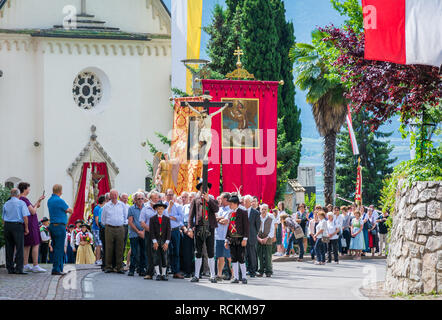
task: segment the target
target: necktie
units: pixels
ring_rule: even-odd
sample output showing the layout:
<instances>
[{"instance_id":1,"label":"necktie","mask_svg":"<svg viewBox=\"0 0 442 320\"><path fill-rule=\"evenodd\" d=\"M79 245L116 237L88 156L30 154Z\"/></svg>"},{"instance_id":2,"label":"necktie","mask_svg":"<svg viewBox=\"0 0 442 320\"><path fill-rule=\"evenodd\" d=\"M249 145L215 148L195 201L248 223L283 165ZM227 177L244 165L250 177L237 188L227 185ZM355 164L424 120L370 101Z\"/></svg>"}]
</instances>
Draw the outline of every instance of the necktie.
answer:
<instances>
[{"instance_id":1,"label":"necktie","mask_svg":"<svg viewBox=\"0 0 442 320\"><path fill-rule=\"evenodd\" d=\"M162 234L162 217L159 216L158 218L160 226L160 237Z\"/></svg>"}]
</instances>

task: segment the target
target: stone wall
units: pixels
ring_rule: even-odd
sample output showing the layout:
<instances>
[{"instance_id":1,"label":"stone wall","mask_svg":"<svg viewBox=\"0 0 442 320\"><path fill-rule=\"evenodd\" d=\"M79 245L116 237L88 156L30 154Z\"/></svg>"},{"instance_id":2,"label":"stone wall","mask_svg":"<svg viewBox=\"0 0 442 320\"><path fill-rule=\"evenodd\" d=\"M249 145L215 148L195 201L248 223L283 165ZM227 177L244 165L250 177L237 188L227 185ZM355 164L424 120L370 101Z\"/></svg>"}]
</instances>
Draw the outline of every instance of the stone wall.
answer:
<instances>
[{"instance_id":1,"label":"stone wall","mask_svg":"<svg viewBox=\"0 0 442 320\"><path fill-rule=\"evenodd\" d=\"M387 271L385 289L392 294L398 293L415 294L419 293L442 292L442 182L415 182L410 188L407 182L399 181L395 212L387 262Z\"/></svg>"}]
</instances>

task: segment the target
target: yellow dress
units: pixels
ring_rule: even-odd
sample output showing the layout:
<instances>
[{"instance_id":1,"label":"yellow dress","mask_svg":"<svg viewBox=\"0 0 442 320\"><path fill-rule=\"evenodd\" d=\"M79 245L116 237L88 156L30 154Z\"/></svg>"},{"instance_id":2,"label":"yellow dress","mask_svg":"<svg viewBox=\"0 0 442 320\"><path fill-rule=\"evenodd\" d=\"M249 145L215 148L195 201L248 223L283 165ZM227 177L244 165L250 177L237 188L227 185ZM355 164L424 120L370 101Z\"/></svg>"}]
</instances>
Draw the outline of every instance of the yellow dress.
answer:
<instances>
[{"instance_id":1,"label":"yellow dress","mask_svg":"<svg viewBox=\"0 0 442 320\"><path fill-rule=\"evenodd\" d=\"M162 160L159 165L160 167L160 172L162 184L162 188L161 189L164 194L168 189L174 189L174 184L172 178L172 163L169 161Z\"/></svg>"},{"instance_id":2,"label":"yellow dress","mask_svg":"<svg viewBox=\"0 0 442 320\"><path fill-rule=\"evenodd\" d=\"M82 238L84 236L88 236L90 240L87 244L78 246L76 258L76 264L94 264L96 260L95 256L92 250L91 244L93 240L92 236L88 231L85 235L81 232L77 235L77 240Z\"/></svg>"}]
</instances>

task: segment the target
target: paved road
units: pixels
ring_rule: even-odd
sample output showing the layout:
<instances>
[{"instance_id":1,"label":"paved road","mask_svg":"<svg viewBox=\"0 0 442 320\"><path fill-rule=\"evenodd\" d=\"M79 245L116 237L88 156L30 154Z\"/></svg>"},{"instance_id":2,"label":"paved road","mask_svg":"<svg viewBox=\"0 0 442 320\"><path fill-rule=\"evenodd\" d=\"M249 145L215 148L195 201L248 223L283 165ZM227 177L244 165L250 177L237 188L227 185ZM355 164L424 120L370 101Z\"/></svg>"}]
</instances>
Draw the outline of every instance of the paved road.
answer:
<instances>
[{"instance_id":1,"label":"paved road","mask_svg":"<svg viewBox=\"0 0 442 320\"><path fill-rule=\"evenodd\" d=\"M386 272L386 260L369 260L357 261L349 260L341 261L339 265L333 264L328 264L324 266L317 266L309 262L284 262L274 263L274 276L270 278L259 278L249 279L249 285L235 284L230 284L230 280L215 284L210 283L208 279L204 277L198 284L190 283L188 279L182 280L168 278L169 282L161 282L146 280L138 276L130 277L126 275L97 273L90 274L84 281L83 286L86 299L123 300L157 300L161 299L170 300L244 300L266 299L271 300L300 299L334 299L345 300L364 299L359 290L362 286L384 280Z\"/></svg>"}]
</instances>

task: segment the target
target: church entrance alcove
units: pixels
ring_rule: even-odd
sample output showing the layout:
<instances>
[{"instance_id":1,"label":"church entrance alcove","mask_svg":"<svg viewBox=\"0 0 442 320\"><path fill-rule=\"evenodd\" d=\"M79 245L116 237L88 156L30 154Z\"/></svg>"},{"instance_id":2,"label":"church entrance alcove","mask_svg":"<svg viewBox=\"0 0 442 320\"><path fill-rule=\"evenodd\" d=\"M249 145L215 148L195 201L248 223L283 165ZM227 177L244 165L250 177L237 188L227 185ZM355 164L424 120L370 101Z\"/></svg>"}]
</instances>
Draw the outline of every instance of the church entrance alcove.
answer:
<instances>
[{"instance_id":1,"label":"church entrance alcove","mask_svg":"<svg viewBox=\"0 0 442 320\"><path fill-rule=\"evenodd\" d=\"M91 127L92 134L89 141L68 169L68 174L72 177L74 194L73 193L74 205L73 213L70 218L69 223L72 223L79 219L87 222L97 201L99 196L103 195L110 191L115 185L115 179L119 172L119 170L117 166L97 140L96 131L96 126Z\"/></svg>"}]
</instances>

